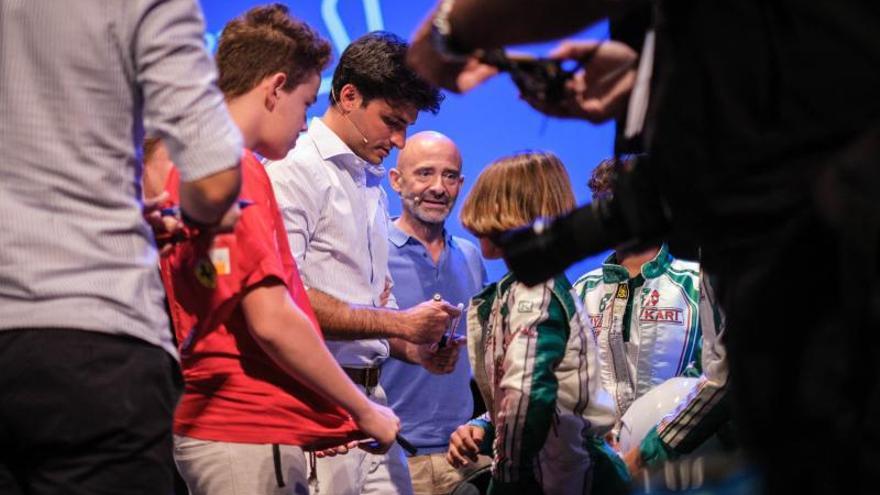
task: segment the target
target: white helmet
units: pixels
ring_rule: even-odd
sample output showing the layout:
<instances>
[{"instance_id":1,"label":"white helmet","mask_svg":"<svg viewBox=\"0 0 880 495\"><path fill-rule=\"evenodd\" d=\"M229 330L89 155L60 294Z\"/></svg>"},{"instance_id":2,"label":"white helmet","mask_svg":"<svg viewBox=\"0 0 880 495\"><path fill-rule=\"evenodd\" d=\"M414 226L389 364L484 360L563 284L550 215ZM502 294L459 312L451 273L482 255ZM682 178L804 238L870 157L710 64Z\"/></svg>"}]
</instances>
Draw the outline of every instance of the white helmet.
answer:
<instances>
[{"instance_id":1,"label":"white helmet","mask_svg":"<svg viewBox=\"0 0 880 495\"><path fill-rule=\"evenodd\" d=\"M677 406L686 400L699 380L698 378L682 377L674 377L656 386L634 401L622 416L618 442L621 452L628 452L631 448L639 446L646 435L664 417L674 411Z\"/></svg>"}]
</instances>

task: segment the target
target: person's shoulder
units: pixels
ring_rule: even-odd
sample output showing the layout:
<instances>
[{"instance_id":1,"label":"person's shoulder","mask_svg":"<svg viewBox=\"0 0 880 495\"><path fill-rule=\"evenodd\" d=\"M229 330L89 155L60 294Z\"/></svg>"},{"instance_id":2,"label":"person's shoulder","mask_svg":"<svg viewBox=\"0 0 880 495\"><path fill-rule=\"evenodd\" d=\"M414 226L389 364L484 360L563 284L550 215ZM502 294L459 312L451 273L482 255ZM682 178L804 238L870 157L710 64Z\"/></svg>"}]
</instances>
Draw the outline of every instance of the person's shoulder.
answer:
<instances>
[{"instance_id":1,"label":"person's shoulder","mask_svg":"<svg viewBox=\"0 0 880 495\"><path fill-rule=\"evenodd\" d=\"M579 293L583 290L589 290L601 284L603 280L603 269L599 267L584 274L577 279L573 285L574 287Z\"/></svg>"},{"instance_id":2,"label":"person's shoulder","mask_svg":"<svg viewBox=\"0 0 880 495\"><path fill-rule=\"evenodd\" d=\"M508 310L523 314L536 312L542 314L551 319L561 321L569 321L577 311L577 306L574 300L574 296L571 291L571 283L563 273L540 284L529 286L517 280L510 280L508 286L501 289L506 292L510 307ZM501 285L505 285L505 279L502 279Z\"/></svg>"},{"instance_id":3,"label":"person's shoulder","mask_svg":"<svg viewBox=\"0 0 880 495\"><path fill-rule=\"evenodd\" d=\"M313 143L304 135L299 140L296 147L289 152L285 157L279 160L267 160L264 164L265 170L272 184L276 191L297 191L297 195L306 194L320 194L332 184L327 167Z\"/></svg>"},{"instance_id":4,"label":"person's shoulder","mask_svg":"<svg viewBox=\"0 0 880 495\"><path fill-rule=\"evenodd\" d=\"M278 160L266 160L265 165L266 170L269 176L273 181L280 180L290 177L296 177L304 175L315 175L323 169L323 160L314 142L307 134L303 134L297 141L296 146L288 152L286 156Z\"/></svg>"},{"instance_id":5,"label":"person's shoulder","mask_svg":"<svg viewBox=\"0 0 880 495\"><path fill-rule=\"evenodd\" d=\"M698 262L679 259L677 258L673 258L670 264L669 268L672 272L683 275L687 275L698 278L700 274L700 266Z\"/></svg>"},{"instance_id":6,"label":"person's shoulder","mask_svg":"<svg viewBox=\"0 0 880 495\"><path fill-rule=\"evenodd\" d=\"M261 178L266 177L266 173L265 168L258 157L254 153L249 150L245 149L241 159L242 173L243 177L250 177Z\"/></svg>"},{"instance_id":7,"label":"person's shoulder","mask_svg":"<svg viewBox=\"0 0 880 495\"><path fill-rule=\"evenodd\" d=\"M263 166L255 155L247 150L244 151L241 162L241 172L242 178L241 191L240 195L245 199L251 200L256 199L249 197L256 193L262 191L266 186L270 187L269 179Z\"/></svg>"}]
</instances>

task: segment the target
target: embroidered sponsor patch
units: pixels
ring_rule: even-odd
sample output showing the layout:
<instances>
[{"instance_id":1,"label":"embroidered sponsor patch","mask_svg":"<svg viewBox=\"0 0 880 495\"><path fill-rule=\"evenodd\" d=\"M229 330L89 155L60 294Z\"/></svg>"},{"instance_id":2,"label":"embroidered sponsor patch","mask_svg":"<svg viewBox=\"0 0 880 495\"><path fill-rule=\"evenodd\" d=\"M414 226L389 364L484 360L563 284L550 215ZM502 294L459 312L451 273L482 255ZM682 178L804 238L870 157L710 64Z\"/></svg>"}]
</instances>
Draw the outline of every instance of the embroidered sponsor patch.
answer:
<instances>
[{"instance_id":1,"label":"embroidered sponsor patch","mask_svg":"<svg viewBox=\"0 0 880 495\"><path fill-rule=\"evenodd\" d=\"M679 325L683 325L683 310L679 308L670 308L642 307L639 318L643 322L661 322Z\"/></svg>"},{"instance_id":2,"label":"embroidered sponsor patch","mask_svg":"<svg viewBox=\"0 0 880 495\"><path fill-rule=\"evenodd\" d=\"M199 283L205 287L212 289L216 288L216 272L213 264L209 258L203 258L195 265L194 273Z\"/></svg>"},{"instance_id":3,"label":"embroidered sponsor patch","mask_svg":"<svg viewBox=\"0 0 880 495\"><path fill-rule=\"evenodd\" d=\"M210 257L216 273L218 275L229 275L231 272L231 265L229 248L224 247L222 248L215 248L210 250Z\"/></svg>"},{"instance_id":4,"label":"embroidered sponsor patch","mask_svg":"<svg viewBox=\"0 0 880 495\"><path fill-rule=\"evenodd\" d=\"M517 307L517 311L520 313L529 313L533 311L534 307L533 302L529 301L519 301Z\"/></svg>"},{"instance_id":5,"label":"embroidered sponsor patch","mask_svg":"<svg viewBox=\"0 0 880 495\"><path fill-rule=\"evenodd\" d=\"M599 330L602 326L603 320L603 314L588 314L590 325L595 329L597 334Z\"/></svg>"},{"instance_id":6,"label":"embroidered sponsor patch","mask_svg":"<svg viewBox=\"0 0 880 495\"><path fill-rule=\"evenodd\" d=\"M658 304L660 297L659 293L656 289L650 290L644 289L642 295L642 302L641 300L643 306L655 306Z\"/></svg>"},{"instance_id":7,"label":"embroidered sponsor patch","mask_svg":"<svg viewBox=\"0 0 880 495\"><path fill-rule=\"evenodd\" d=\"M627 285L622 284L618 286L618 287L616 295L616 298L621 299L627 299L629 296L629 290Z\"/></svg>"}]
</instances>

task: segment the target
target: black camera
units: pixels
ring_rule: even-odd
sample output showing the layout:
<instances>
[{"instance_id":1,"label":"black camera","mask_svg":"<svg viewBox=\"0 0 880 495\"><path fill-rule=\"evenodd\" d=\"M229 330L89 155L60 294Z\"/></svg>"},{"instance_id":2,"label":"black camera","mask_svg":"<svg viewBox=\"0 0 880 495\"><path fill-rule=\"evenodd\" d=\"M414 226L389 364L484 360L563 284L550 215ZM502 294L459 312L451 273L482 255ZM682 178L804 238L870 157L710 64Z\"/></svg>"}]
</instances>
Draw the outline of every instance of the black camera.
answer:
<instances>
[{"instance_id":1,"label":"black camera","mask_svg":"<svg viewBox=\"0 0 880 495\"><path fill-rule=\"evenodd\" d=\"M508 72L516 86L524 96L542 101L557 102L565 96L565 83L574 76L576 70L568 70L563 67L563 61L559 60L522 55L509 54L502 49L488 50L480 58L481 62L495 67L501 71Z\"/></svg>"},{"instance_id":2,"label":"black camera","mask_svg":"<svg viewBox=\"0 0 880 495\"><path fill-rule=\"evenodd\" d=\"M506 263L519 281L528 285L537 285L560 273L576 261L612 248L621 251L638 249L659 242L668 233L671 225L669 209L659 191L656 180L652 178L650 165L646 157L641 156L628 162L628 166L618 168L613 189L615 193L582 206L563 216L539 219L530 226L502 233L494 240L502 249Z\"/></svg>"}]
</instances>

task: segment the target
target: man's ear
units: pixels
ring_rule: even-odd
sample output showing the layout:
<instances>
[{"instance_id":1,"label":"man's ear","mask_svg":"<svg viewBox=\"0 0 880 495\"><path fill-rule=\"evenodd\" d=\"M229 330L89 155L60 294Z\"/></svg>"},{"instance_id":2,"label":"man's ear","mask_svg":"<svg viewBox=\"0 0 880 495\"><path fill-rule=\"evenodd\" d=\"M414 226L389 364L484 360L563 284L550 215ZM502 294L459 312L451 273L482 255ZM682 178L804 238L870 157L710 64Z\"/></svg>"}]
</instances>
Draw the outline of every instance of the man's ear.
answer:
<instances>
[{"instance_id":1,"label":"man's ear","mask_svg":"<svg viewBox=\"0 0 880 495\"><path fill-rule=\"evenodd\" d=\"M264 80L264 84L266 89L265 100L266 110L273 111L278 101L280 93L283 89L287 81L287 77L282 71L268 76Z\"/></svg>"},{"instance_id":2,"label":"man's ear","mask_svg":"<svg viewBox=\"0 0 880 495\"><path fill-rule=\"evenodd\" d=\"M399 194L401 193L401 187L399 183L402 178L401 174L397 168L393 168L388 171L389 177L389 183L392 189Z\"/></svg>"},{"instance_id":3,"label":"man's ear","mask_svg":"<svg viewBox=\"0 0 880 495\"><path fill-rule=\"evenodd\" d=\"M357 87L350 83L346 83L340 90L338 95L336 95L338 99L337 102L340 106L340 108L344 113L348 113L361 106L363 98Z\"/></svg>"}]
</instances>

